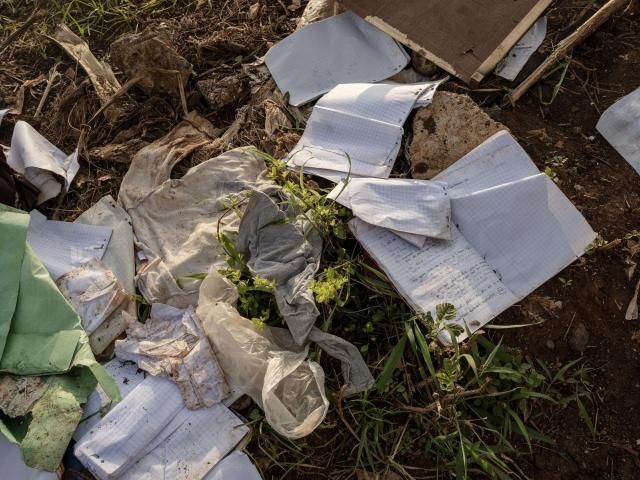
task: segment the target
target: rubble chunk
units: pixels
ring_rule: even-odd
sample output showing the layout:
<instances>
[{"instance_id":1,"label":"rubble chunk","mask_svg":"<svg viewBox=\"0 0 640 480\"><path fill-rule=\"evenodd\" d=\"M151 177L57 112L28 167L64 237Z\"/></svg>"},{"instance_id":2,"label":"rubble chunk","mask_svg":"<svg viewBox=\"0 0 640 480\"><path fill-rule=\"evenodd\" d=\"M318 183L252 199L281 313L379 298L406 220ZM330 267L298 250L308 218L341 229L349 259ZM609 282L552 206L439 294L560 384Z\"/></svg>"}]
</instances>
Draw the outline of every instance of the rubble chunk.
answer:
<instances>
[{"instance_id":1,"label":"rubble chunk","mask_svg":"<svg viewBox=\"0 0 640 480\"><path fill-rule=\"evenodd\" d=\"M435 93L432 103L419 109L415 116L413 124L413 139L410 146L410 152L413 178L422 179L430 179L464 156L500 130L508 130L504 125L491 119L469 96L444 91Z\"/></svg>"}]
</instances>

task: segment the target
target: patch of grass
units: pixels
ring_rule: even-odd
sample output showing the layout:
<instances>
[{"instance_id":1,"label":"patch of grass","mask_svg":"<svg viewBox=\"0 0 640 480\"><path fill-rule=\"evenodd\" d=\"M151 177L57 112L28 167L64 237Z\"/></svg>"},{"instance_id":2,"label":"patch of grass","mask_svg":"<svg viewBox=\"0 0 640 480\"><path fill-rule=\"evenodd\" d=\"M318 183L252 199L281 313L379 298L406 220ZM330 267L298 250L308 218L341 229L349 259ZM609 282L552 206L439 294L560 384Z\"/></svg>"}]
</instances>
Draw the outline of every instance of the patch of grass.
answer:
<instances>
[{"instance_id":1,"label":"patch of grass","mask_svg":"<svg viewBox=\"0 0 640 480\"><path fill-rule=\"evenodd\" d=\"M0 22L0 39L19 27L21 21L37 8L42 8L46 13L45 17L31 28L20 40L39 54L46 55L41 36L49 34L57 23L65 23L76 33L82 37L107 41L120 32L126 30L134 30L151 19L163 16L182 15L199 4L197 0L51 0L45 1L33 0L2 0L2 12L7 21Z\"/></svg>"}]
</instances>

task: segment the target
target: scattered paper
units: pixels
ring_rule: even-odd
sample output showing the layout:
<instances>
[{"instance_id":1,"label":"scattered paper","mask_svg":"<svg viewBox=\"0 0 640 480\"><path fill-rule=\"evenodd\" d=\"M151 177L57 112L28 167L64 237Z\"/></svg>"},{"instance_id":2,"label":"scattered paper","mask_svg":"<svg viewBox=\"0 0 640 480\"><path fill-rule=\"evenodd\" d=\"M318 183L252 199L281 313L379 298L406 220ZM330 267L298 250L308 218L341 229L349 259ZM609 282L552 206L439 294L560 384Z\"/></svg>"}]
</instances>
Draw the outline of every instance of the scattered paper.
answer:
<instances>
[{"instance_id":1,"label":"scattered paper","mask_svg":"<svg viewBox=\"0 0 640 480\"><path fill-rule=\"evenodd\" d=\"M400 148L404 131L403 125L418 99L432 98L440 81L409 85L387 84L342 84L337 86L319 100L314 108L303 135L288 157L288 167L319 175L334 181L343 179L349 176L360 176L384 178L389 176ZM331 175L324 174L326 170L334 171Z\"/></svg>"},{"instance_id":2,"label":"scattered paper","mask_svg":"<svg viewBox=\"0 0 640 480\"><path fill-rule=\"evenodd\" d=\"M603 136L634 169L640 174L640 87L612 105L603 113L596 126L597 129Z\"/></svg>"},{"instance_id":3,"label":"scattered paper","mask_svg":"<svg viewBox=\"0 0 640 480\"><path fill-rule=\"evenodd\" d=\"M419 311L434 312L437 304L450 303L457 307L458 317L450 322L473 332L514 303L522 299L581 255L595 238L595 234L581 215L547 175L540 174L526 153L507 132L500 132L435 178L447 183L452 206L453 236L452 241L428 239L423 248L417 248L385 229L369 225L356 218L350 223L354 234L385 272L409 304ZM448 332L444 331L439 336L444 343L450 343ZM459 335L458 340L466 338L466 332Z\"/></svg>"},{"instance_id":4,"label":"scattered paper","mask_svg":"<svg viewBox=\"0 0 640 480\"><path fill-rule=\"evenodd\" d=\"M101 260L111 239L112 229L107 227L80 224L76 223L49 220L37 210L33 210L30 214L30 221L27 238L28 243L45 266L54 280L66 273L82 265L93 258Z\"/></svg>"},{"instance_id":5,"label":"scattered paper","mask_svg":"<svg viewBox=\"0 0 640 480\"><path fill-rule=\"evenodd\" d=\"M102 262L94 258L79 267L61 276L56 283L62 293L70 302L80 317L85 331L89 334L93 333L108 317L118 309L124 308L128 303L129 297L115 276Z\"/></svg>"},{"instance_id":6,"label":"scattered paper","mask_svg":"<svg viewBox=\"0 0 640 480\"><path fill-rule=\"evenodd\" d=\"M24 413L24 407L29 409L29 413L7 422L4 416L0 420L0 431L12 442L20 445L26 465L54 472L57 468L82 414L81 405L99 382L113 400L119 399L117 387L104 369L96 362L90 349L88 339L77 315L55 285L50 276L27 242L29 214L0 204L0 244L3 248L0 254L0 372L22 376L29 375L51 375L46 392L31 405L21 404L19 413Z\"/></svg>"},{"instance_id":7,"label":"scattered paper","mask_svg":"<svg viewBox=\"0 0 640 480\"><path fill-rule=\"evenodd\" d=\"M35 186L41 191L36 202L40 204L58 195L61 191L66 193L80 167L77 158L77 150L70 155L66 155L27 123L19 120L15 125L12 137L11 144L7 157L7 163L17 172L22 174ZM62 186L57 179L56 175L60 176L64 182Z\"/></svg>"},{"instance_id":8,"label":"scattered paper","mask_svg":"<svg viewBox=\"0 0 640 480\"><path fill-rule=\"evenodd\" d=\"M349 180L347 184L341 183L327 196L352 209L353 215L370 224L389 229L419 247L423 245L426 237L445 239L451 239L451 205L445 184L440 182L406 179L380 179L358 178Z\"/></svg>"},{"instance_id":9,"label":"scattered paper","mask_svg":"<svg viewBox=\"0 0 640 480\"><path fill-rule=\"evenodd\" d=\"M114 229L104 255L101 260L115 275L129 297L133 298L136 292L134 280L135 274L134 239L130 216L109 196L105 196L78 217L74 223L103 226ZM130 317L136 317L136 306L134 301L129 301L125 309L129 317L125 317L121 311L117 310L102 322L98 328L90 335L90 345L95 354L102 353L126 328Z\"/></svg>"},{"instance_id":10,"label":"scattered paper","mask_svg":"<svg viewBox=\"0 0 640 480\"><path fill-rule=\"evenodd\" d=\"M265 56L265 62L282 93L288 93L290 103L296 107L312 100L327 92L338 84L360 82L377 82L387 79L402 70L408 63L410 59L407 53L388 35L351 12L345 13L311 24L290 35L272 47Z\"/></svg>"},{"instance_id":11,"label":"scattered paper","mask_svg":"<svg viewBox=\"0 0 640 480\"><path fill-rule=\"evenodd\" d=\"M164 375L173 379L179 387L187 407L192 409L210 406L220 402L229 395L229 389L219 364L192 307L185 310L161 304L152 304L150 317L144 324L133 320L130 325L125 339L116 341L115 351L118 358L136 362L140 368L154 375Z\"/></svg>"},{"instance_id":12,"label":"scattered paper","mask_svg":"<svg viewBox=\"0 0 640 480\"><path fill-rule=\"evenodd\" d=\"M261 480L262 478L260 474L249 458L244 452L238 451L234 451L217 464L214 469L205 476L203 480Z\"/></svg>"},{"instance_id":13,"label":"scattered paper","mask_svg":"<svg viewBox=\"0 0 640 480\"><path fill-rule=\"evenodd\" d=\"M221 404L197 410L190 410L185 407L179 390L173 382L167 379L150 376L133 390L78 442L75 448L75 454L85 467L100 480L121 479L140 480L166 478L181 480L201 479L229 452L239 443L249 430L228 408Z\"/></svg>"},{"instance_id":14,"label":"scattered paper","mask_svg":"<svg viewBox=\"0 0 640 480\"><path fill-rule=\"evenodd\" d=\"M495 71L496 75L511 81L515 79L529 59L542 44L546 36L547 28L547 18L541 16L510 51L497 67Z\"/></svg>"}]
</instances>

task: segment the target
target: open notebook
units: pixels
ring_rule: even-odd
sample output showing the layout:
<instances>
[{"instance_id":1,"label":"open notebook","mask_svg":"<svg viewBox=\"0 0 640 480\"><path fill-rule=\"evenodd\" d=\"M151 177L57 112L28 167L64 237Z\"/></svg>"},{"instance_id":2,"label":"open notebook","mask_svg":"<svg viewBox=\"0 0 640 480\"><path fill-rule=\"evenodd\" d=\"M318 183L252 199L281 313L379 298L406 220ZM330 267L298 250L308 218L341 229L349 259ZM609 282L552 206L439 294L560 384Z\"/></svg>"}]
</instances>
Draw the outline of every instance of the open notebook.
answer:
<instances>
[{"instance_id":1,"label":"open notebook","mask_svg":"<svg viewBox=\"0 0 640 480\"><path fill-rule=\"evenodd\" d=\"M201 479L242 440L249 430L239 418L223 404L196 410L188 410L185 406L179 389L172 380L159 377L148 376L133 389L103 418L92 426L80 439L75 448L75 455L91 473L101 480L113 479L150 480L161 478L181 480Z\"/></svg>"},{"instance_id":2,"label":"open notebook","mask_svg":"<svg viewBox=\"0 0 640 480\"><path fill-rule=\"evenodd\" d=\"M336 182L348 176L388 178L401 146L404 123L418 101L422 105L429 103L441 81L434 81L408 85L355 83L338 85L318 101L308 121L303 135L288 157L288 167L302 170L306 173L317 175Z\"/></svg>"},{"instance_id":3,"label":"open notebook","mask_svg":"<svg viewBox=\"0 0 640 480\"><path fill-rule=\"evenodd\" d=\"M434 312L438 304L451 303L458 309L458 316L452 322L473 332L510 306L526 296L583 254L596 235L582 216L548 176L540 173L526 153L509 133L504 131L496 134L439 175L434 180L447 183L452 209L452 240L427 239L423 247L419 248L404 240L389 230L371 225L357 218L351 221L350 226L355 236L383 270L409 304L418 311ZM451 343L448 333L444 331L439 335L442 342ZM467 338L464 332L457 341Z\"/></svg>"}]
</instances>

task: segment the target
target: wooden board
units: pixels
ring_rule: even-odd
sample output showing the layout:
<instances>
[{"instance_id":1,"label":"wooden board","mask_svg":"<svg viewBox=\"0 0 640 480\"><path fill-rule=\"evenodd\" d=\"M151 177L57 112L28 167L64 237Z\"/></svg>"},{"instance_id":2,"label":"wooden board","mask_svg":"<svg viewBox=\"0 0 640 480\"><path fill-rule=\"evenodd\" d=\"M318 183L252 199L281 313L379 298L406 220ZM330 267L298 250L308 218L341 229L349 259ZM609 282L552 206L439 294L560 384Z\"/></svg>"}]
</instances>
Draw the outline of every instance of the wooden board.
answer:
<instances>
[{"instance_id":1,"label":"wooden board","mask_svg":"<svg viewBox=\"0 0 640 480\"><path fill-rule=\"evenodd\" d=\"M340 0L341 5L359 15L413 50L421 54L445 70L468 83L478 83L490 72L526 32L553 0Z\"/></svg>"}]
</instances>

